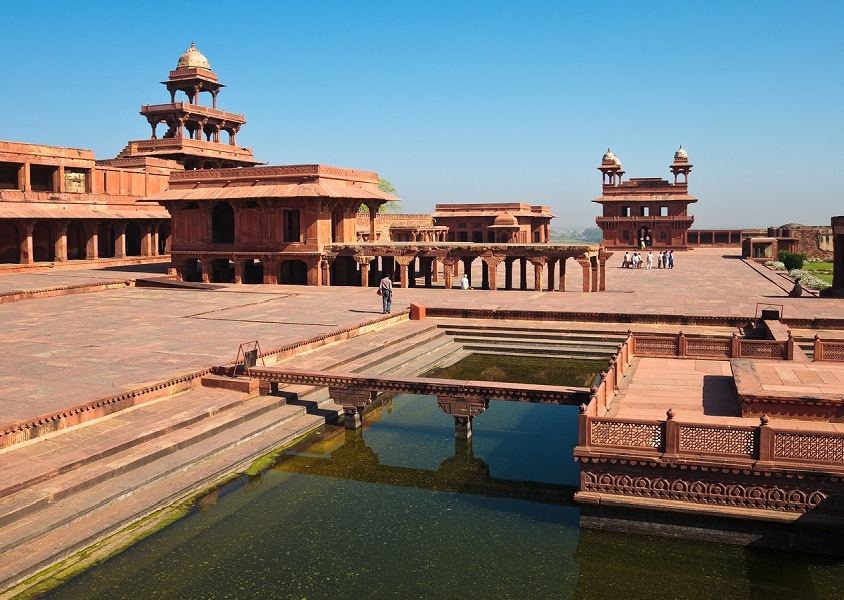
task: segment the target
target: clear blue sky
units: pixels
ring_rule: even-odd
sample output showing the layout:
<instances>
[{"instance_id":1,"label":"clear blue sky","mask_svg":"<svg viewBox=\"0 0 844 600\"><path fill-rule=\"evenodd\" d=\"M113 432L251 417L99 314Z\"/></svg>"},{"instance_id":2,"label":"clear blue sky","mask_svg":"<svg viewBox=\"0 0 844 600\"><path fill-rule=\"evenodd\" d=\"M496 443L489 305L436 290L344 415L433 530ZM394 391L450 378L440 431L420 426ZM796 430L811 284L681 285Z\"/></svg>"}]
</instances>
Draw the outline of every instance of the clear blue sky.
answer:
<instances>
[{"instance_id":1,"label":"clear blue sky","mask_svg":"<svg viewBox=\"0 0 844 600\"><path fill-rule=\"evenodd\" d=\"M601 180L597 167L608 146L621 158L628 177L670 177L668 166L681 143L695 166L689 180L696 227L762 227L792 222L829 225L831 215L844 213L842 154L844 91L844 1L825 2L529 2L365 2L61 2L37 1L4 3L2 116L1 139L94 149L98 158L112 158L129 140L149 138L149 126L138 113L141 104L170 101L162 82L192 40L227 86L219 96L218 107L247 115L237 141L269 164L321 163L376 171L397 187L405 212L428 212L442 202L525 202L552 206L555 228L594 225Z\"/></svg>"}]
</instances>

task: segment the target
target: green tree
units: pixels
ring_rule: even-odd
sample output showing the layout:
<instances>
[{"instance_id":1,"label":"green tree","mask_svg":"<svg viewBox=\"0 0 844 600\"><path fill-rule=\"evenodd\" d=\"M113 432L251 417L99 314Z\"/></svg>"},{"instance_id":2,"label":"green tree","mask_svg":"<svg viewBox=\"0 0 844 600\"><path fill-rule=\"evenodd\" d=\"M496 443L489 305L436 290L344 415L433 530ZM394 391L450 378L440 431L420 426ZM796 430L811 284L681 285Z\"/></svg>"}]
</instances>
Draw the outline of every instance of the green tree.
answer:
<instances>
[{"instance_id":1,"label":"green tree","mask_svg":"<svg viewBox=\"0 0 844 600\"><path fill-rule=\"evenodd\" d=\"M393 201L390 201L379 206L379 213L396 213L401 212L401 208L397 202ZM394 195L398 192L389 180L379 177L379 189L380 191ZM365 213L369 212L368 207L362 204L359 208L359 212Z\"/></svg>"}]
</instances>

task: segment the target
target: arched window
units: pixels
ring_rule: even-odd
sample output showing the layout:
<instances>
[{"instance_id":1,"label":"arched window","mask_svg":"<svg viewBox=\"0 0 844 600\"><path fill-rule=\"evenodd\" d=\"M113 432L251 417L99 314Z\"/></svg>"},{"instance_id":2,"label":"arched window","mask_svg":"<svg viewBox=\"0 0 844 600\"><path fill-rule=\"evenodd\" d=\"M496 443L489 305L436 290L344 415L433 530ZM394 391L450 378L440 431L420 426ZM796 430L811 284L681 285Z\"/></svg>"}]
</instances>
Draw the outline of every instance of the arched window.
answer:
<instances>
[{"instance_id":1,"label":"arched window","mask_svg":"<svg viewBox=\"0 0 844 600\"><path fill-rule=\"evenodd\" d=\"M212 214L212 239L213 243L226 244L230 244L234 243L234 211L230 204L225 202L221 202L214 207Z\"/></svg>"}]
</instances>

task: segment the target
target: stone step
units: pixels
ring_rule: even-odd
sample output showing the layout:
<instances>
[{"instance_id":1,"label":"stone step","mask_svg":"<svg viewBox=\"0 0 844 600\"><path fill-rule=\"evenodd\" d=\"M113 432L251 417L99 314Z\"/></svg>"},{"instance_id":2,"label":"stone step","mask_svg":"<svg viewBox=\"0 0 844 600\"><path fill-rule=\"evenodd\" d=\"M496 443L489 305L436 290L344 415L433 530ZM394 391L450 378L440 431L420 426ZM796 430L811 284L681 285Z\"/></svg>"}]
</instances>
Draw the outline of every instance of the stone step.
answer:
<instances>
[{"instance_id":1,"label":"stone step","mask_svg":"<svg viewBox=\"0 0 844 600\"><path fill-rule=\"evenodd\" d=\"M595 338L587 340L549 339L528 339L520 337L498 336L475 336L458 334L453 336L455 342L464 344L469 343L512 345L522 347L552 347L591 348L612 354L616 351L618 345L611 341Z\"/></svg>"},{"instance_id":2,"label":"stone step","mask_svg":"<svg viewBox=\"0 0 844 600\"><path fill-rule=\"evenodd\" d=\"M503 355L526 355L538 357L543 356L551 358L576 358L601 359L609 360L612 352L605 348L567 345L553 345L549 344L540 346L532 345L527 346L513 343L503 344L499 343L493 344L480 342L463 342L462 346L467 352Z\"/></svg>"},{"instance_id":3,"label":"stone step","mask_svg":"<svg viewBox=\"0 0 844 600\"><path fill-rule=\"evenodd\" d=\"M253 379L243 376L234 377L212 374L207 374L201 378L201 383L202 387L224 389L238 392L250 395L257 395L259 387L258 380Z\"/></svg>"},{"instance_id":4,"label":"stone step","mask_svg":"<svg viewBox=\"0 0 844 600\"><path fill-rule=\"evenodd\" d=\"M611 339L620 343L628 337L626 332L568 328L560 327L550 327L542 323L538 323L534 326L513 327L507 326L464 324L447 323L438 325L453 335L464 333L470 333L478 335L506 335L529 338L536 337L565 337L589 339L597 338L602 339Z\"/></svg>"},{"instance_id":5,"label":"stone step","mask_svg":"<svg viewBox=\"0 0 844 600\"><path fill-rule=\"evenodd\" d=\"M0 499L17 491L99 460L105 459L138 444L151 441L179 427L187 427L244 404L250 397L228 391L197 389L149 402L39 438L0 451L0 456L8 471L26 475L18 479L3 478L0 482ZM84 451L74 448L85 447Z\"/></svg>"},{"instance_id":6,"label":"stone step","mask_svg":"<svg viewBox=\"0 0 844 600\"><path fill-rule=\"evenodd\" d=\"M407 330L396 337L390 337L387 343L380 331L368 333L346 341L342 347L326 346L296 357L275 363L276 367L303 368L310 370L341 371L360 371L357 365L364 361L372 362L397 356L429 340L443 337L447 335L431 323L420 326L414 324L420 322L408 322L412 326L402 328Z\"/></svg>"},{"instance_id":7,"label":"stone step","mask_svg":"<svg viewBox=\"0 0 844 600\"><path fill-rule=\"evenodd\" d=\"M278 419L271 413L260 418L261 423L242 424L225 433L226 440L215 449L207 449L199 457L198 448L194 446L167 457L166 475L156 475L156 466L160 461L145 466L145 485L139 488L135 480L137 473L125 474L112 481L102 483L81 494L64 499L16 525L14 532L5 528L0 538L8 549L0 566L0 589L5 589L132 523L176 502L192 492L212 485L228 474L248 467L251 462L273 450L322 425L325 419L317 415L305 414L293 419ZM108 495L113 499L106 504L100 500ZM251 428L247 425L261 425L260 429ZM99 505L96 509L89 509L89 505ZM14 540L7 543L7 534ZM49 530L50 536L42 535Z\"/></svg>"},{"instance_id":8,"label":"stone step","mask_svg":"<svg viewBox=\"0 0 844 600\"><path fill-rule=\"evenodd\" d=\"M167 456L203 442L228 429L248 422L272 411L278 411L284 404L284 398L263 396L237 406L211 419L206 419L188 426L178 423L167 425L167 433L141 443L134 444L121 451L110 454L106 460L97 460L20 490L0 499L0 528L8 525L64 499L122 475L137 472L154 461L161 461ZM284 409L286 419L298 417L305 413L305 407L292 406ZM5 534L0 539L0 553L5 549Z\"/></svg>"}]
</instances>

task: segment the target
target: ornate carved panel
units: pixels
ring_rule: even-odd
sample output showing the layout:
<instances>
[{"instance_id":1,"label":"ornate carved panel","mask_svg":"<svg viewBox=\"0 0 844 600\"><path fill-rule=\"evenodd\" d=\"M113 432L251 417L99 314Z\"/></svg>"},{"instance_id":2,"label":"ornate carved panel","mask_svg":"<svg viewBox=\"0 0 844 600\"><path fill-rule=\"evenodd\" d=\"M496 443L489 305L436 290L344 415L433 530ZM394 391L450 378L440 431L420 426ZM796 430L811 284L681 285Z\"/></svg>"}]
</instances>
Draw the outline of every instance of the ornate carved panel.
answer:
<instances>
[{"instance_id":1,"label":"ornate carved panel","mask_svg":"<svg viewBox=\"0 0 844 600\"><path fill-rule=\"evenodd\" d=\"M736 454L753 455L755 448L755 438L753 430L738 430L722 428L687 426L680 426L680 450Z\"/></svg>"},{"instance_id":2,"label":"ornate carved panel","mask_svg":"<svg viewBox=\"0 0 844 600\"><path fill-rule=\"evenodd\" d=\"M643 337L635 336L635 353L639 355L665 355L676 356L678 352L678 342L677 338L671 337Z\"/></svg>"},{"instance_id":3,"label":"ornate carved panel","mask_svg":"<svg viewBox=\"0 0 844 600\"><path fill-rule=\"evenodd\" d=\"M662 444L662 428L660 424L648 424L602 421L597 420L591 420L591 444L637 447L660 448Z\"/></svg>"},{"instance_id":4,"label":"ornate carved panel","mask_svg":"<svg viewBox=\"0 0 844 600\"><path fill-rule=\"evenodd\" d=\"M775 457L826 461L844 461L844 437L829 435L788 433L777 432L775 436Z\"/></svg>"},{"instance_id":5,"label":"ornate carved panel","mask_svg":"<svg viewBox=\"0 0 844 600\"><path fill-rule=\"evenodd\" d=\"M729 358L730 354L730 340L726 339L718 339L706 338L702 339L694 338L687 338L686 343L686 352L687 356L701 356L725 358Z\"/></svg>"},{"instance_id":6,"label":"ornate carved panel","mask_svg":"<svg viewBox=\"0 0 844 600\"><path fill-rule=\"evenodd\" d=\"M825 513L844 514L844 497L840 490L840 485L828 484L822 480L806 480L794 483L748 477L746 481L708 479L703 477L678 477L618 472L609 473L587 470L582 472L581 491L626 496L633 496L672 500L701 504L804 513L816 509Z\"/></svg>"},{"instance_id":7,"label":"ornate carved panel","mask_svg":"<svg viewBox=\"0 0 844 600\"><path fill-rule=\"evenodd\" d=\"M784 354L784 343L774 343L766 341L741 340L740 345L740 353L742 357L755 358L782 358Z\"/></svg>"}]
</instances>

